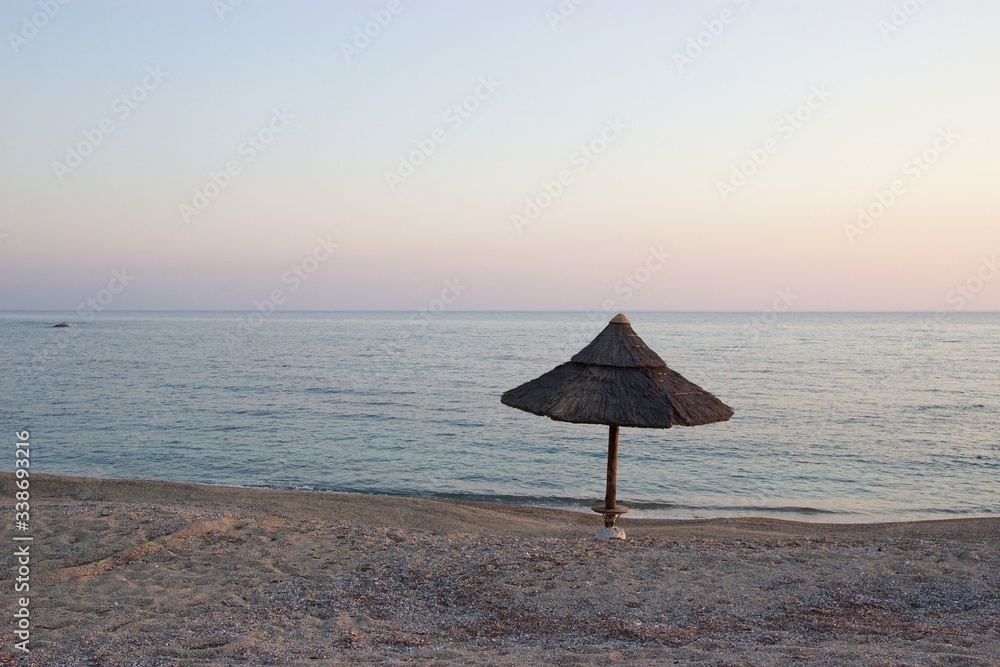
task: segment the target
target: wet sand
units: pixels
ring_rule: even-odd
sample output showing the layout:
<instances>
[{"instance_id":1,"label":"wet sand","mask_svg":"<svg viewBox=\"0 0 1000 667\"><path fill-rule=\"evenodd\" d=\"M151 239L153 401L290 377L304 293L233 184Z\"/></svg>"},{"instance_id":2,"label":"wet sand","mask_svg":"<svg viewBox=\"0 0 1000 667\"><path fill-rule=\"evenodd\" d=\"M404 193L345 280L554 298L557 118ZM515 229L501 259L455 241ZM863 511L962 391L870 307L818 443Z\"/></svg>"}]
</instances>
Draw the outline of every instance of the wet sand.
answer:
<instances>
[{"instance_id":1,"label":"wet sand","mask_svg":"<svg viewBox=\"0 0 1000 667\"><path fill-rule=\"evenodd\" d=\"M391 497L255 490L165 483L32 475L31 654L14 653L10 622L6 622L0 664L35 665L511 665L1000 665L1000 518L862 525L813 524L764 519L624 520L628 541L595 542L600 516L516 506ZM4 617L14 614L13 476L0 475L5 553L1 568Z\"/></svg>"}]
</instances>

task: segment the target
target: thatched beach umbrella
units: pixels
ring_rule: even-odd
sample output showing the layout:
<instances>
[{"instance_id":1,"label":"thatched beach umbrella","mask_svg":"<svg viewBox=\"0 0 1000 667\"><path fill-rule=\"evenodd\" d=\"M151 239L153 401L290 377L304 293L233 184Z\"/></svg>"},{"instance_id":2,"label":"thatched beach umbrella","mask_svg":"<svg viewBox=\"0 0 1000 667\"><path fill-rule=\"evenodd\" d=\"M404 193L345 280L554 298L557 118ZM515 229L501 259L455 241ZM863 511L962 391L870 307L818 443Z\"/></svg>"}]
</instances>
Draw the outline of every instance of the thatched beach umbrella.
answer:
<instances>
[{"instance_id":1,"label":"thatched beach umbrella","mask_svg":"<svg viewBox=\"0 0 1000 667\"><path fill-rule=\"evenodd\" d=\"M566 362L535 379L503 393L502 404L559 421L609 425L606 496L604 504L592 508L605 516L605 528L598 532L599 537L624 537L624 531L615 525L618 517L629 510L616 502L618 438L620 427L669 428L676 425L693 426L729 420L733 410L718 399L669 368L660 357L643 342L624 315L618 313L593 341Z\"/></svg>"}]
</instances>

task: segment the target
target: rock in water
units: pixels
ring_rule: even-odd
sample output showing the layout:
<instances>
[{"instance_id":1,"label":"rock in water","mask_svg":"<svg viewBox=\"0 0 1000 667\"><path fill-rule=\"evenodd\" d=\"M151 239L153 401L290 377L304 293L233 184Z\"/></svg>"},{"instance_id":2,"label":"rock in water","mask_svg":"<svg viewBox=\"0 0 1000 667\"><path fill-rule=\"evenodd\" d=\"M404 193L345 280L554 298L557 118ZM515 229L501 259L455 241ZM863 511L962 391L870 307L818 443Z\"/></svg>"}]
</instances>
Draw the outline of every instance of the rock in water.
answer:
<instances>
[{"instance_id":1,"label":"rock in water","mask_svg":"<svg viewBox=\"0 0 1000 667\"><path fill-rule=\"evenodd\" d=\"M52 326L52 328L67 328L71 326L67 323L63 322Z\"/></svg>"}]
</instances>

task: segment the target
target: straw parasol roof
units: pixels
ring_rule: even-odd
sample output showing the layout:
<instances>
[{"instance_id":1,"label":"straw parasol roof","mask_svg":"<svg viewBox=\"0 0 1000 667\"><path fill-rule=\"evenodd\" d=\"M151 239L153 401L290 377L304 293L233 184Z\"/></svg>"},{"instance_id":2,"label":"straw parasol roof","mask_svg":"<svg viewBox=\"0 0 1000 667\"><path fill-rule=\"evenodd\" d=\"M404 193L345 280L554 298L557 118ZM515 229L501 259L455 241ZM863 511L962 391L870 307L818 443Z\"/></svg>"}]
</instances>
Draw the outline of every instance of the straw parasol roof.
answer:
<instances>
[{"instance_id":1,"label":"straw parasol roof","mask_svg":"<svg viewBox=\"0 0 1000 667\"><path fill-rule=\"evenodd\" d=\"M673 426L693 426L728 420L734 412L721 401L668 367L656 352L649 348L635 332L627 318L619 313L596 338L567 362L536 378L504 393L501 398L502 404L559 421L650 428L669 428Z\"/></svg>"},{"instance_id":2,"label":"straw parasol roof","mask_svg":"<svg viewBox=\"0 0 1000 667\"><path fill-rule=\"evenodd\" d=\"M598 532L598 537L625 538L624 530L616 526L617 517L629 511L627 507L617 504L617 472L619 427L668 428L676 425L693 426L725 421L732 417L734 411L717 398L666 366L662 359L641 340L624 314L617 314L595 339L567 362L536 378L504 393L501 398L502 404L559 421L578 423L605 424L609 426L606 496L604 504L594 506L593 510L605 516L605 527Z\"/></svg>"}]
</instances>

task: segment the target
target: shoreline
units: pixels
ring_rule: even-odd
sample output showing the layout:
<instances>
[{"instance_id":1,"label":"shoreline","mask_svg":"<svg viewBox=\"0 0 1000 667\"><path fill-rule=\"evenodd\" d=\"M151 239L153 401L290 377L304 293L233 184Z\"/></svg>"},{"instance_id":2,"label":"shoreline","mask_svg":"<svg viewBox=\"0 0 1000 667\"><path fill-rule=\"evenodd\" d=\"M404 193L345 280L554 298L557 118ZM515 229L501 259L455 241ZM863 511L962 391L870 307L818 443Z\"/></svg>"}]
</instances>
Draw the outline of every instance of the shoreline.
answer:
<instances>
[{"instance_id":1,"label":"shoreline","mask_svg":"<svg viewBox=\"0 0 1000 667\"><path fill-rule=\"evenodd\" d=\"M1000 518L967 518L867 524L835 524L756 518L623 520L627 541L596 542L599 515L507 504L87 478L32 474L32 652L17 665L345 665L349 664L518 665L549 663L586 666L618 661L629 664L776 665L805 660L805 664L997 664L1000 655ZM13 474L0 473L4 512L13 512ZM3 580L12 579L12 558L0 563ZM13 593L3 598L5 615L14 613ZM9 643L0 648L0 664L13 653ZM13 525L5 521L6 543Z\"/></svg>"},{"instance_id":2,"label":"shoreline","mask_svg":"<svg viewBox=\"0 0 1000 667\"><path fill-rule=\"evenodd\" d=\"M623 519L630 522L674 521L710 521L718 519L748 520L765 519L795 523L828 525L872 525L977 519L1000 519L1000 514L966 514L944 510L932 512L914 512L913 518L899 518L891 514L879 515L865 512L859 509L836 510L803 506L752 507L699 507L679 505L674 509L643 507L652 503L626 502L632 509ZM599 516L590 510L591 506L601 501L596 496L592 499L566 499L565 505L539 498L537 503L523 502L516 496L480 496L473 494L414 494L391 492L342 491L311 488L292 488L189 482L128 478L103 478L47 473L39 473L33 477L72 481L85 485L101 482L139 485L143 487L160 484L250 491L319 494L357 498L393 498L407 500L452 503L471 505L516 507L584 515L588 517ZM650 516L655 512L674 512L682 516ZM688 513L707 513L715 516L684 516ZM864 517L858 520L842 521L847 516ZM10 473L0 472L0 480ZM569 505L570 501L577 501L579 505ZM537 498L526 498L529 502Z\"/></svg>"}]
</instances>

